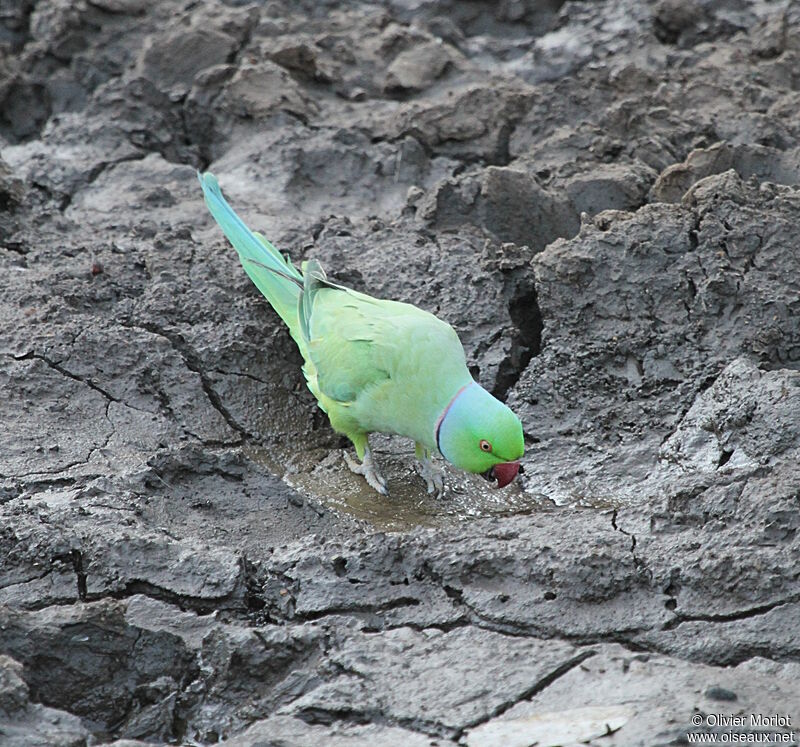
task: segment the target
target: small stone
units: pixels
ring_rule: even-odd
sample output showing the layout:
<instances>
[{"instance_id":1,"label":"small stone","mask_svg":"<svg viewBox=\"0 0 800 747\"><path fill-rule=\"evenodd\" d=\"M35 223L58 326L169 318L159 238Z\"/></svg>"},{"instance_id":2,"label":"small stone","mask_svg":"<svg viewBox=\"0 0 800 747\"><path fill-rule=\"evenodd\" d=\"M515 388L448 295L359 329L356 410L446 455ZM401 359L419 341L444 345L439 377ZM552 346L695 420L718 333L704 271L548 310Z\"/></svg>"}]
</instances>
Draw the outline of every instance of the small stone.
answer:
<instances>
[{"instance_id":1,"label":"small stone","mask_svg":"<svg viewBox=\"0 0 800 747\"><path fill-rule=\"evenodd\" d=\"M736 693L720 686L715 685L706 689L704 694L706 698L717 701L731 702L738 700Z\"/></svg>"},{"instance_id":2,"label":"small stone","mask_svg":"<svg viewBox=\"0 0 800 747\"><path fill-rule=\"evenodd\" d=\"M448 46L438 41L434 41L419 45L400 53L388 68L384 87L386 91L420 91L428 87L438 78L443 75L453 62L455 54Z\"/></svg>"},{"instance_id":3,"label":"small stone","mask_svg":"<svg viewBox=\"0 0 800 747\"><path fill-rule=\"evenodd\" d=\"M406 196L406 203L409 205L414 205L425 195L424 190L414 184L408 188Z\"/></svg>"}]
</instances>

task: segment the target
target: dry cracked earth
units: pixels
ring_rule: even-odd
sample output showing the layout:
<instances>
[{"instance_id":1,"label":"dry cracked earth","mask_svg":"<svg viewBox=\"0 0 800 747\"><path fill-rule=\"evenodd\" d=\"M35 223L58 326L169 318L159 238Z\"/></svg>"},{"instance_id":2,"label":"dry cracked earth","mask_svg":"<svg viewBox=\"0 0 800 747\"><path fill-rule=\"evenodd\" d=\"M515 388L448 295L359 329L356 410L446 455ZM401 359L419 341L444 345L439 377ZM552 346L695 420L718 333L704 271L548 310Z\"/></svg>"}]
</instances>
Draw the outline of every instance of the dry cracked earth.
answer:
<instances>
[{"instance_id":1,"label":"dry cracked earth","mask_svg":"<svg viewBox=\"0 0 800 747\"><path fill-rule=\"evenodd\" d=\"M595 2L392 0L386 3L293 1L1 0L0 22L0 742L8 747L170 744L365 747L686 744L697 714L786 714L800 723L800 8L799 0L599 0ZM194 175L211 168L241 215L296 259L317 257L341 283L431 310L457 327L476 377L521 414L527 441L524 479L503 492L451 471L444 500L427 497L402 439L377 442L393 496L378 498L342 462L343 447L306 391L292 342L205 211ZM750 723L716 730L767 744L787 743Z\"/></svg>"}]
</instances>

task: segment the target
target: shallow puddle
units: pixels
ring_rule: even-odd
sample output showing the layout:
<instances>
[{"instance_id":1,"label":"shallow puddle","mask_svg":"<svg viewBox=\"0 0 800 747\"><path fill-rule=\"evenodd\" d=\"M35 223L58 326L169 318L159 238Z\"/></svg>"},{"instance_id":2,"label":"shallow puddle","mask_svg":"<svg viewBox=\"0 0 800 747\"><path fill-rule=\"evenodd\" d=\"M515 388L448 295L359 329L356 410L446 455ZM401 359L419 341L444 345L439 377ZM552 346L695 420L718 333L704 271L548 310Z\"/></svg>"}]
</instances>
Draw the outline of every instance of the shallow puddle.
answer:
<instances>
[{"instance_id":1,"label":"shallow puddle","mask_svg":"<svg viewBox=\"0 0 800 747\"><path fill-rule=\"evenodd\" d=\"M452 525L462 521L482 517L525 513L553 506L549 500L526 493L517 481L500 490L478 475L471 475L449 467L440 458L434 463L445 471L445 494L440 498L427 494L424 481L414 470L415 461L413 444L405 439L380 436L372 439L375 458L388 484L389 496L381 496L368 486L363 477L351 473L344 460L342 449L313 449L302 454L284 455L261 449L247 449L247 456L281 476L285 482L303 494L311 497L327 507L367 522L382 531L401 531L420 526L433 527Z\"/></svg>"}]
</instances>

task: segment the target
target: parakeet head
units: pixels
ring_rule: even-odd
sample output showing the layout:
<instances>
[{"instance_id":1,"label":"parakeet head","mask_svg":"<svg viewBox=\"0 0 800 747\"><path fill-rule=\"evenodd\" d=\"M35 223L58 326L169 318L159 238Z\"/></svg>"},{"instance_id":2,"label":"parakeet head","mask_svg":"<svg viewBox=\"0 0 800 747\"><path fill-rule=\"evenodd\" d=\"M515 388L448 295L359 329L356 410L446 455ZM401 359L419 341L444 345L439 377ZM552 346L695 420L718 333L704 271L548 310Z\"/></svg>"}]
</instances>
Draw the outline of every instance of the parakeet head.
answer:
<instances>
[{"instance_id":1,"label":"parakeet head","mask_svg":"<svg viewBox=\"0 0 800 747\"><path fill-rule=\"evenodd\" d=\"M483 474L491 479L497 479L498 487L503 487L511 482L520 470L518 459L524 454L523 430L520 420L510 409L475 382L471 382L456 393L438 420L436 428L437 445L442 456L457 467L469 472Z\"/></svg>"}]
</instances>

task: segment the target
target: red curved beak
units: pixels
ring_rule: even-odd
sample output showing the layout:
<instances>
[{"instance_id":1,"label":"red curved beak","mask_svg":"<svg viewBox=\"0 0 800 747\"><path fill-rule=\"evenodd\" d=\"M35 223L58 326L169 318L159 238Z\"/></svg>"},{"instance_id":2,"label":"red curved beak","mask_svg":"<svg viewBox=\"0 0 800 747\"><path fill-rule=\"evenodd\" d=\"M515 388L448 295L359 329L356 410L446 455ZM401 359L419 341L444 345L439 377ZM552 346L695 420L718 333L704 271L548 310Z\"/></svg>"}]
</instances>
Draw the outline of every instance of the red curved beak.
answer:
<instances>
[{"instance_id":1,"label":"red curved beak","mask_svg":"<svg viewBox=\"0 0 800 747\"><path fill-rule=\"evenodd\" d=\"M519 462L508 462L504 463L498 464L492 468L491 472L497 480L497 488L503 488L512 482L520 470L520 466Z\"/></svg>"}]
</instances>

